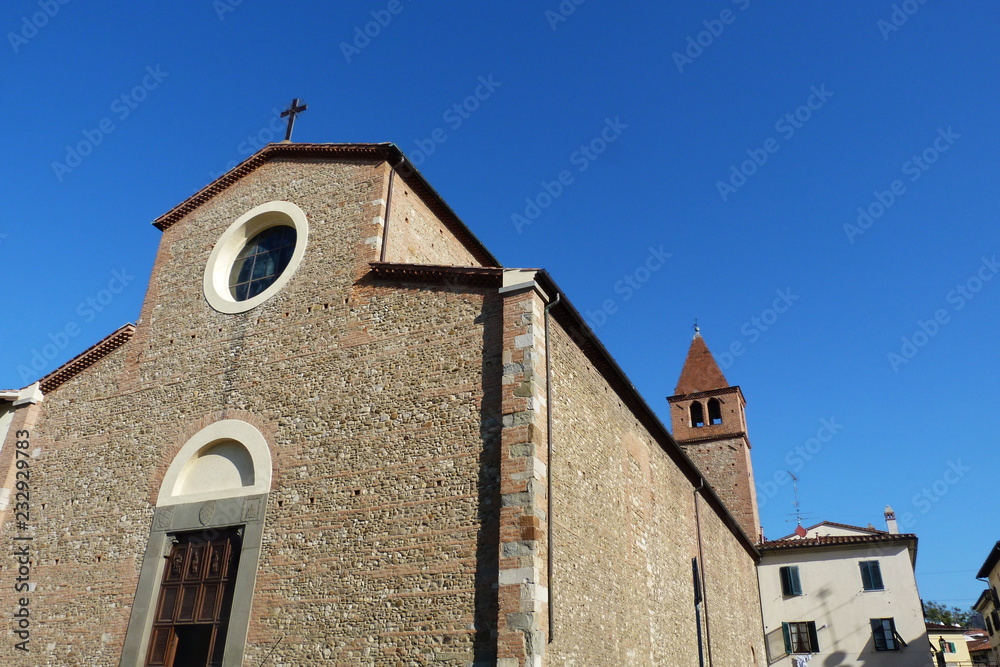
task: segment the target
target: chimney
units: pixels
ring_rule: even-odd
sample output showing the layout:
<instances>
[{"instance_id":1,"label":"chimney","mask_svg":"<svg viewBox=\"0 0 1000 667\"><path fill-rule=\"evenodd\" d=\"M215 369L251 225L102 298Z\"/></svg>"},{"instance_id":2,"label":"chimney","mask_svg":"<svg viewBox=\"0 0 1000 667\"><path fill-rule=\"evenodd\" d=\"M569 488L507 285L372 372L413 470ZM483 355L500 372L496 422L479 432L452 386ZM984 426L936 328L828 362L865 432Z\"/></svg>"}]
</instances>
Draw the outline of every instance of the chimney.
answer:
<instances>
[{"instance_id":1,"label":"chimney","mask_svg":"<svg viewBox=\"0 0 1000 667\"><path fill-rule=\"evenodd\" d=\"M899 534L899 531L894 511L891 507L887 505L884 514L888 532L891 534Z\"/></svg>"}]
</instances>

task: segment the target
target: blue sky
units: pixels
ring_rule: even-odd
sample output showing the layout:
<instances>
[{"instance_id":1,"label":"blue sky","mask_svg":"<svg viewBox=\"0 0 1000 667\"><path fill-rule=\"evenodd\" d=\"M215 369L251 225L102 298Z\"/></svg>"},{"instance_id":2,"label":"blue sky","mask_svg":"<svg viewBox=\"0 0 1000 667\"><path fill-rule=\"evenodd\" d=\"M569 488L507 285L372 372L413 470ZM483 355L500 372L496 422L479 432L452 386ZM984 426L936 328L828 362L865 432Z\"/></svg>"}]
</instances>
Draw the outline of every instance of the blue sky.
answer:
<instances>
[{"instance_id":1,"label":"blue sky","mask_svg":"<svg viewBox=\"0 0 1000 667\"><path fill-rule=\"evenodd\" d=\"M0 343L0 387L19 387L45 373L138 315L159 234L149 223L270 139L283 138L273 114L299 96L310 105L296 126L295 140L312 142L396 142L504 265L547 268L663 420L697 319L729 380L745 392L765 533L773 539L794 529L791 487L780 471L796 473L806 524L824 519L880 527L886 503L921 537L917 579L924 598L967 607L983 588L973 577L1000 532L994 509L997 435L990 426L1000 396L996 330L1000 328L998 130L999 5L984 0L767 4L758 0L612 3L603 0L493 3L204 1L149 3L12 0L1 8L4 131L2 179L9 197L0 224L0 264L7 275Z\"/></svg>"}]
</instances>

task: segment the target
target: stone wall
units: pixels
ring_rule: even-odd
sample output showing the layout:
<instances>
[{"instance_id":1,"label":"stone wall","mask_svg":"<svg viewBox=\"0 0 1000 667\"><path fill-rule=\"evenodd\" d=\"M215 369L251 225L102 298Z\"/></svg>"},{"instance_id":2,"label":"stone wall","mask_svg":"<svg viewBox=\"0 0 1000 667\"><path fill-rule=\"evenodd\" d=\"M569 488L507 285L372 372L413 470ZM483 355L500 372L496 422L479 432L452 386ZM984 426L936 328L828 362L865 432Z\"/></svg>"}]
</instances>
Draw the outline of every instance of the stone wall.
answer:
<instances>
[{"instance_id":1,"label":"stone wall","mask_svg":"<svg viewBox=\"0 0 1000 667\"><path fill-rule=\"evenodd\" d=\"M632 665L698 665L696 618L691 560L699 555L693 484L561 327L554 325L551 346L553 377L552 396L554 452L549 468L553 481L553 593L554 641L549 647L549 666ZM755 560L707 502L699 499L708 597L727 604L708 607L714 665L749 666L750 646L761 656L760 608L753 593L756 587ZM719 592L730 586L732 595Z\"/></svg>"}]
</instances>

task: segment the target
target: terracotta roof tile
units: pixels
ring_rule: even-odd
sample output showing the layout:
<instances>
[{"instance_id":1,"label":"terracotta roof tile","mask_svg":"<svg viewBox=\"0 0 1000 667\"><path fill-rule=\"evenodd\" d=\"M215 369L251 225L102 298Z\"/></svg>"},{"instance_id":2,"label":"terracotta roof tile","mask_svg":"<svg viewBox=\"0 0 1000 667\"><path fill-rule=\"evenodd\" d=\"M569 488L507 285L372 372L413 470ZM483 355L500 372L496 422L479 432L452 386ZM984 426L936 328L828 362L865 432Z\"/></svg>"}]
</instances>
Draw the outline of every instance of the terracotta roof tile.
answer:
<instances>
[{"instance_id":1,"label":"terracotta roof tile","mask_svg":"<svg viewBox=\"0 0 1000 667\"><path fill-rule=\"evenodd\" d=\"M725 388L730 386L701 335L696 333L691 343L688 354L675 390L675 395L684 395Z\"/></svg>"},{"instance_id":2,"label":"terracotta roof tile","mask_svg":"<svg viewBox=\"0 0 1000 667\"><path fill-rule=\"evenodd\" d=\"M837 536L828 536L800 539L783 539L771 541L766 541L758 545L759 551L768 551L788 549L845 545L886 542L917 540L916 534L899 534L879 533L881 534Z\"/></svg>"},{"instance_id":3,"label":"terracotta roof tile","mask_svg":"<svg viewBox=\"0 0 1000 667\"><path fill-rule=\"evenodd\" d=\"M967 649L971 652L985 651L990 650L991 647L988 639L978 641L974 642L970 642L967 646Z\"/></svg>"},{"instance_id":4,"label":"terracotta roof tile","mask_svg":"<svg viewBox=\"0 0 1000 667\"><path fill-rule=\"evenodd\" d=\"M39 380L40 388L43 394L48 394L64 383L123 345L131 338L135 331L135 326L130 323L125 325Z\"/></svg>"}]
</instances>

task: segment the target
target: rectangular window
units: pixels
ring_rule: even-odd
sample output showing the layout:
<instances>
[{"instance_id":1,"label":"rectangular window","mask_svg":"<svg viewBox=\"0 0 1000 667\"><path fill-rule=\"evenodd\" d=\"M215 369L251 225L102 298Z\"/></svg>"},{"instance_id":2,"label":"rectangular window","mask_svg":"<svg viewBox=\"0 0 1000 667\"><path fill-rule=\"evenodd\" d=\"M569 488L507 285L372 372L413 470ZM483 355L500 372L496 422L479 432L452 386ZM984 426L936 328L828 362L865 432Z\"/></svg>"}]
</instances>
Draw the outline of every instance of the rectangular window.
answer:
<instances>
[{"instance_id":1,"label":"rectangular window","mask_svg":"<svg viewBox=\"0 0 1000 667\"><path fill-rule=\"evenodd\" d=\"M946 652L949 653L956 653L956 648L954 643L952 642L946 642Z\"/></svg>"},{"instance_id":2,"label":"rectangular window","mask_svg":"<svg viewBox=\"0 0 1000 667\"><path fill-rule=\"evenodd\" d=\"M799 575L799 568L796 566L786 566L780 568L780 577L783 596L794 596L801 595L802 593Z\"/></svg>"},{"instance_id":3,"label":"rectangular window","mask_svg":"<svg viewBox=\"0 0 1000 667\"><path fill-rule=\"evenodd\" d=\"M884 590L882 578L880 571L880 566L878 561L862 561L859 563L860 567L862 580L864 590L868 591L879 590Z\"/></svg>"},{"instance_id":4,"label":"rectangular window","mask_svg":"<svg viewBox=\"0 0 1000 667\"><path fill-rule=\"evenodd\" d=\"M906 642L899 636L894 626L894 621L891 617L882 619L870 619L875 647L877 651L897 651L906 646Z\"/></svg>"},{"instance_id":5,"label":"rectangular window","mask_svg":"<svg viewBox=\"0 0 1000 667\"><path fill-rule=\"evenodd\" d=\"M792 654L797 653L819 653L818 639L814 620L806 622L800 622L782 623L782 629L786 653Z\"/></svg>"}]
</instances>

